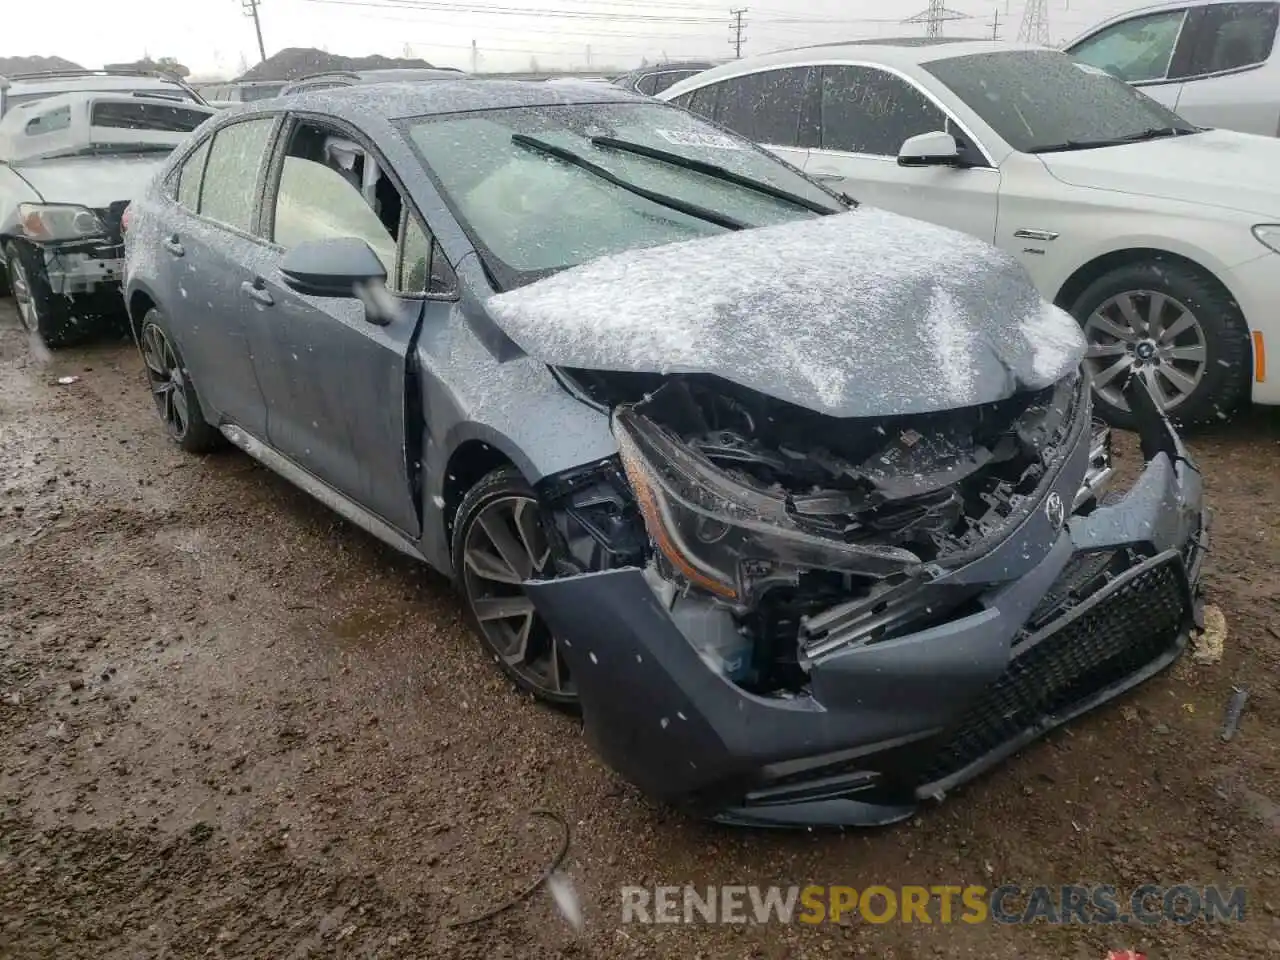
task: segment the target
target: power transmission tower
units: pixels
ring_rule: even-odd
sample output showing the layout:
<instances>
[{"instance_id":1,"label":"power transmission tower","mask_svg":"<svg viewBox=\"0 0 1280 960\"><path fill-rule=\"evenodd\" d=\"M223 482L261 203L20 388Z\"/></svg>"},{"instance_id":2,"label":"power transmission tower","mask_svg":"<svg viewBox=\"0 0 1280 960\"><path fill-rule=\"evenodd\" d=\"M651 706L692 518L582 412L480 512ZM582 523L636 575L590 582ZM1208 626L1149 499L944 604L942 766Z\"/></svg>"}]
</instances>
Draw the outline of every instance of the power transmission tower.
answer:
<instances>
[{"instance_id":1,"label":"power transmission tower","mask_svg":"<svg viewBox=\"0 0 1280 960\"><path fill-rule=\"evenodd\" d=\"M266 61L266 57L265 48L261 26L259 12L259 5L262 0L242 0L242 7L246 15L253 19L257 40L261 60Z\"/></svg>"},{"instance_id":2,"label":"power transmission tower","mask_svg":"<svg viewBox=\"0 0 1280 960\"><path fill-rule=\"evenodd\" d=\"M926 24L926 37L935 38L942 36L942 26L944 22L970 18L968 14L949 9L944 4L944 0L929 0L929 4L927 9L901 22L905 24Z\"/></svg>"},{"instance_id":3,"label":"power transmission tower","mask_svg":"<svg viewBox=\"0 0 1280 960\"><path fill-rule=\"evenodd\" d=\"M730 9L731 19L730 29L731 33L730 45L735 48L735 58L741 58L743 45L745 41L744 33L745 23L743 18L748 8Z\"/></svg>"},{"instance_id":4,"label":"power transmission tower","mask_svg":"<svg viewBox=\"0 0 1280 960\"><path fill-rule=\"evenodd\" d=\"M1050 45L1049 32L1049 20L1047 6L1047 0L1028 0L1020 25L1018 35L1018 41L1046 46Z\"/></svg>"}]
</instances>

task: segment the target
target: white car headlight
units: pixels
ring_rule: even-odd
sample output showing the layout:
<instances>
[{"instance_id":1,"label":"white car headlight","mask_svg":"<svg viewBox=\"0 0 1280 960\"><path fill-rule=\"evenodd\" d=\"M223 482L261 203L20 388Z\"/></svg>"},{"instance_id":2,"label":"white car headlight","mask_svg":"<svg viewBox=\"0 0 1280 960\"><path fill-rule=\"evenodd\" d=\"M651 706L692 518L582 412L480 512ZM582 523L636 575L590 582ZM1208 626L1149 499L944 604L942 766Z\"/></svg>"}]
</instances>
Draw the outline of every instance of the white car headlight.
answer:
<instances>
[{"instance_id":1,"label":"white car headlight","mask_svg":"<svg viewBox=\"0 0 1280 960\"><path fill-rule=\"evenodd\" d=\"M1252 227L1253 235L1264 245L1275 252L1280 253L1280 224L1263 224Z\"/></svg>"},{"instance_id":2,"label":"white car headlight","mask_svg":"<svg viewBox=\"0 0 1280 960\"><path fill-rule=\"evenodd\" d=\"M87 207L70 204L43 204L23 203L18 206L22 230L28 238L39 242L66 241L102 236L106 234L106 228L99 216Z\"/></svg>"}]
</instances>

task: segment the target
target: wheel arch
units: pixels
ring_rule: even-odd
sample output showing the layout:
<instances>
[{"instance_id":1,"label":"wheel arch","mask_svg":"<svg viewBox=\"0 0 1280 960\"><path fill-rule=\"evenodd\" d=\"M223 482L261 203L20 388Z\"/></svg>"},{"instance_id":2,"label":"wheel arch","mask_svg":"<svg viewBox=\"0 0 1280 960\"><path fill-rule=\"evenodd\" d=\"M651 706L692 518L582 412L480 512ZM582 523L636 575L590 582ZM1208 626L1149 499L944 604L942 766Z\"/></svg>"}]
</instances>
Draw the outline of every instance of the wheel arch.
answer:
<instances>
[{"instance_id":1,"label":"wheel arch","mask_svg":"<svg viewBox=\"0 0 1280 960\"><path fill-rule=\"evenodd\" d=\"M139 284L130 288L125 300L130 330L136 343L139 339L142 319L151 310L159 307L158 300L145 285Z\"/></svg>"},{"instance_id":2,"label":"wheel arch","mask_svg":"<svg viewBox=\"0 0 1280 960\"><path fill-rule=\"evenodd\" d=\"M1054 298L1054 304L1068 311L1077 298L1098 278L1117 269L1151 261L1183 266L1199 273L1214 283L1234 301L1238 302L1234 292L1222 278L1219 272L1193 256L1154 246L1133 246L1114 250L1098 255L1080 266L1066 279Z\"/></svg>"},{"instance_id":3,"label":"wheel arch","mask_svg":"<svg viewBox=\"0 0 1280 960\"><path fill-rule=\"evenodd\" d=\"M444 466L439 493L439 532L442 549L440 554L451 558L454 523L459 509L468 492L487 475L501 467L514 466L529 480L528 465L519 463L524 459L515 455L502 440L484 430L483 435L473 435L463 439L453 447Z\"/></svg>"}]
</instances>

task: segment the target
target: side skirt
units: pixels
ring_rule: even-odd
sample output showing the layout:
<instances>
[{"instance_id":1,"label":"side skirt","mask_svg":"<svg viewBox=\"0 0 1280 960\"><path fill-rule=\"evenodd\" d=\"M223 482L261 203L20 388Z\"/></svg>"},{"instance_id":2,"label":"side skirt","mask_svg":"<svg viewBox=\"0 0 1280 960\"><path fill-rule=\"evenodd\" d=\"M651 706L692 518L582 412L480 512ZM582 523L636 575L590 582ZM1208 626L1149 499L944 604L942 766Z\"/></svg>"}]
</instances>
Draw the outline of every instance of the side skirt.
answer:
<instances>
[{"instance_id":1,"label":"side skirt","mask_svg":"<svg viewBox=\"0 0 1280 960\"><path fill-rule=\"evenodd\" d=\"M240 427L224 423L219 430L233 444L268 468L277 473L349 521L390 546L419 561L428 562L417 545L388 523L336 490Z\"/></svg>"}]
</instances>

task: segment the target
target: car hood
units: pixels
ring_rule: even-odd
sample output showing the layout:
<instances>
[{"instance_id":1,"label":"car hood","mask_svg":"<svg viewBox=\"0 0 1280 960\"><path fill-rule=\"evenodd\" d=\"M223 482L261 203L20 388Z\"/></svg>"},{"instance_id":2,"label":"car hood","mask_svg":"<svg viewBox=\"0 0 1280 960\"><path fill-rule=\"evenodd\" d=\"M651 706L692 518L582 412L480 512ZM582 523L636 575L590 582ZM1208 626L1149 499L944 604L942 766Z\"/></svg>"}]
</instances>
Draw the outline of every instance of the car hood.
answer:
<instances>
[{"instance_id":1,"label":"car hood","mask_svg":"<svg viewBox=\"0 0 1280 960\"><path fill-rule=\"evenodd\" d=\"M1078 366L1086 347L1078 325L1061 310L1044 303L1019 262L974 237L863 206L854 211L606 256L489 299L494 322L525 352L551 365L599 370L711 374L799 406L837 417L891 416L978 405L1051 384Z\"/></svg>"},{"instance_id":2,"label":"car hood","mask_svg":"<svg viewBox=\"0 0 1280 960\"><path fill-rule=\"evenodd\" d=\"M165 162L168 154L156 152L151 154L102 157L80 157L35 161L12 167L39 195L39 199L48 203L74 203L97 209L105 208L114 202L133 200Z\"/></svg>"},{"instance_id":3,"label":"car hood","mask_svg":"<svg viewBox=\"0 0 1280 960\"><path fill-rule=\"evenodd\" d=\"M1068 184L1150 197L1210 205L1256 214L1280 217L1280 184L1275 173L1280 167L1280 139L1212 129L1198 134L1121 146L1038 155L1053 176Z\"/></svg>"}]
</instances>

